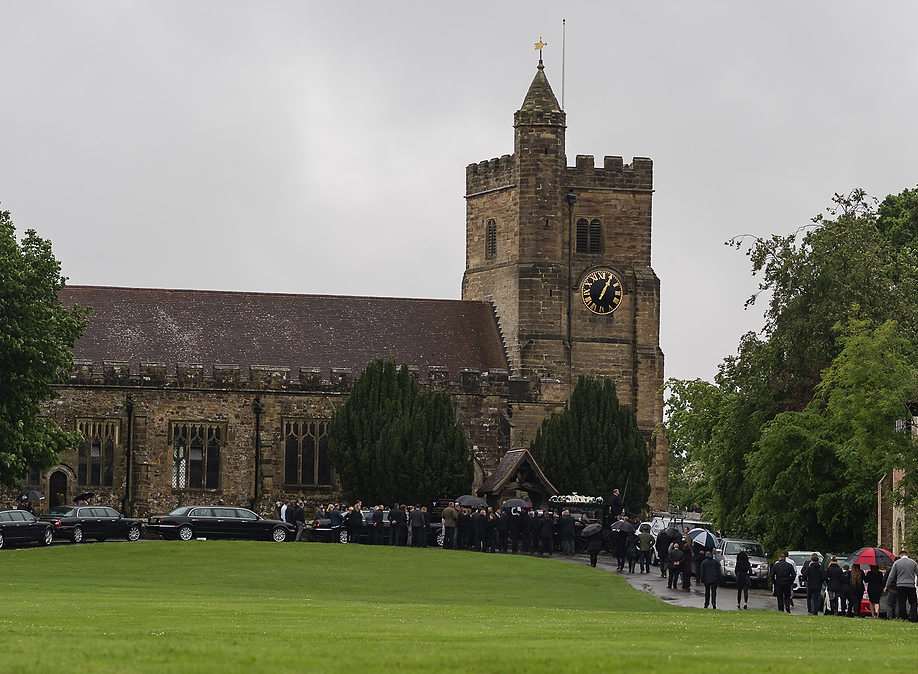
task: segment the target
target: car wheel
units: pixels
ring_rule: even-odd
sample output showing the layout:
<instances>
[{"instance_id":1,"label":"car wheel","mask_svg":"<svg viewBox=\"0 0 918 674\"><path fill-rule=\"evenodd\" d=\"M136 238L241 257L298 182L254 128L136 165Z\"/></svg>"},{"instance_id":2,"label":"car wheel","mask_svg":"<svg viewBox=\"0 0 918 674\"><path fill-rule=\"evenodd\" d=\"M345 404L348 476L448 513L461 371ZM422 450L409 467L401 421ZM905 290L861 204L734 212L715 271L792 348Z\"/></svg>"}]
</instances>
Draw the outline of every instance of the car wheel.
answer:
<instances>
[{"instance_id":1,"label":"car wheel","mask_svg":"<svg viewBox=\"0 0 918 674\"><path fill-rule=\"evenodd\" d=\"M281 543L285 542L287 538L287 531L282 527L275 527L272 532L272 539L274 542Z\"/></svg>"},{"instance_id":2,"label":"car wheel","mask_svg":"<svg viewBox=\"0 0 918 674\"><path fill-rule=\"evenodd\" d=\"M441 528L438 533L436 537L436 543L438 547L444 547L445 539L445 534L442 528Z\"/></svg>"},{"instance_id":3,"label":"car wheel","mask_svg":"<svg viewBox=\"0 0 918 674\"><path fill-rule=\"evenodd\" d=\"M4 545L4 538L2 533L0 533L0 549L2 549Z\"/></svg>"},{"instance_id":4,"label":"car wheel","mask_svg":"<svg viewBox=\"0 0 918 674\"><path fill-rule=\"evenodd\" d=\"M82 543L84 539L83 534L81 527L75 527L71 535L71 539L74 544L78 544Z\"/></svg>"},{"instance_id":5,"label":"car wheel","mask_svg":"<svg viewBox=\"0 0 918 674\"><path fill-rule=\"evenodd\" d=\"M53 538L53 531L49 528L45 530L41 543L45 546L51 545Z\"/></svg>"},{"instance_id":6,"label":"car wheel","mask_svg":"<svg viewBox=\"0 0 918 674\"><path fill-rule=\"evenodd\" d=\"M193 537L193 531L191 527L187 525L182 525L179 529L177 533L179 539L183 541L190 541Z\"/></svg>"},{"instance_id":7,"label":"car wheel","mask_svg":"<svg viewBox=\"0 0 918 674\"><path fill-rule=\"evenodd\" d=\"M127 540L131 542L135 542L141 539L142 533L140 527L136 525L130 527L127 533Z\"/></svg>"},{"instance_id":8,"label":"car wheel","mask_svg":"<svg viewBox=\"0 0 918 674\"><path fill-rule=\"evenodd\" d=\"M343 544L347 544L348 543L348 539L346 530L340 530L339 533L338 538L339 542Z\"/></svg>"}]
</instances>

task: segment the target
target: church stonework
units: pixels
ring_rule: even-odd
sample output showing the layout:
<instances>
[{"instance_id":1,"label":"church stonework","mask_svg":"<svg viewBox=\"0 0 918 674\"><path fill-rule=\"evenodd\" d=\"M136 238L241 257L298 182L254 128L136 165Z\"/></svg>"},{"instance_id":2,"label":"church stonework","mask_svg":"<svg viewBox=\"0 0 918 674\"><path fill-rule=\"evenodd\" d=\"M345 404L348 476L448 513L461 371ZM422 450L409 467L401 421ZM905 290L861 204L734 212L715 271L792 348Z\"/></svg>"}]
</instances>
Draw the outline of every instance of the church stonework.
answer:
<instances>
[{"instance_id":1,"label":"church stonework","mask_svg":"<svg viewBox=\"0 0 918 674\"><path fill-rule=\"evenodd\" d=\"M578 157L574 168L566 165L564 149L565 118L540 67L515 120L514 154L467 167L467 261L461 301L78 286L69 286L60 293L63 304L86 306L91 312L87 329L74 348L74 370L59 384L46 412L65 429L83 434L84 443L63 453L55 466L31 473L21 486L44 493L48 506L71 501L82 492L94 492L100 502L142 516L183 505L220 502L253 507L268 515L275 501L302 498L313 504L340 497L340 489L328 460L326 425L348 394L354 379L370 361L384 357L409 368L420 384L449 392L475 457L476 488L496 479L510 449L528 446L545 416L563 408L576 377L587 374L613 377L623 403L632 406L652 451L650 506L666 507L667 448L661 432L663 359L659 346L659 282L650 266L652 163L642 158L624 166L620 157L606 157L603 167L595 167L592 157ZM584 274L606 268L606 286L594 295L615 310L587 306ZM568 241L568 225L574 224L574 241ZM17 495L0 488L0 499Z\"/></svg>"},{"instance_id":2,"label":"church stonework","mask_svg":"<svg viewBox=\"0 0 918 674\"><path fill-rule=\"evenodd\" d=\"M575 165L568 167L565 152L566 114L560 107L540 64L520 109L514 114L514 153L466 167L466 263L462 299L492 302L496 312L512 375L540 382L545 397L537 403L514 405L512 446L528 446L547 411L563 404L580 375L610 376L615 382L621 402L634 409L639 426L648 439L651 455L651 506L662 508L667 505L668 447L661 428L663 413L663 354L659 345L660 282L651 266L651 206L653 187L652 160L637 157L627 166L619 156L607 156L599 167L592 156L577 155ZM583 300L584 278L594 269L612 269L623 286L619 304L609 313L597 314Z\"/></svg>"}]
</instances>

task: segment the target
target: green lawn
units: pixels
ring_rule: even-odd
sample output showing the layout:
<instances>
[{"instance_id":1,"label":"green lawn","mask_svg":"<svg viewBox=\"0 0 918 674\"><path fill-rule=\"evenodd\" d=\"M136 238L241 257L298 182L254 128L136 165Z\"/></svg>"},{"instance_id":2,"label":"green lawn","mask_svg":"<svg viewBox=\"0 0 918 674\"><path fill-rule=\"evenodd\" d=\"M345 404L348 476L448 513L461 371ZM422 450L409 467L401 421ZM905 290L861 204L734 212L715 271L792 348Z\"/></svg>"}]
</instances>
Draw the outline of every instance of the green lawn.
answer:
<instances>
[{"instance_id":1,"label":"green lawn","mask_svg":"<svg viewBox=\"0 0 918 674\"><path fill-rule=\"evenodd\" d=\"M305 672L549 672L559 674L614 671L653 672L863 672L879 665L883 673L918 671L918 626L891 622L784 616L773 612L721 613L672 608L634 590L613 574L559 561L475 553L360 546L242 542L154 542L116 543L0 551L0 673L82 673Z\"/></svg>"}]
</instances>

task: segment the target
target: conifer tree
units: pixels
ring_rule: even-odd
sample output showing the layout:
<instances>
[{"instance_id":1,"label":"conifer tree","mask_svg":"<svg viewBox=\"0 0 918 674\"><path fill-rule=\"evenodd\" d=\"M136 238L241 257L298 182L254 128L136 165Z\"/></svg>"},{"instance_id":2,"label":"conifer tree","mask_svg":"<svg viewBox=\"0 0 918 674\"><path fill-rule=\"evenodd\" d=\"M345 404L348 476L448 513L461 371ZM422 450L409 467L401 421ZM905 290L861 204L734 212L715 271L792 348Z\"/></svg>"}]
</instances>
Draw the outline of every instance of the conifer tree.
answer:
<instances>
[{"instance_id":1,"label":"conifer tree","mask_svg":"<svg viewBox=\"0 0 918 674\"><path fill-rule=\"evenodd\" d=\"M465 437L458 423L452 401L446 392L421 389L405 368L398 368L390 361L371 362L355 383L351 395L335 416L330 428L331 456L345 492L351 497L374 503L390 503L397 502L424 503L435 497L465 493L471 488L472 462Z\"/></svg>"},{"instance_id":2,"label":"conifer tree","mask_svg":"<svg viewBox=\"0 0 918 674\"><path fill-rule=\"evenodd\" d=\"M614 382L605 378L581 377L571 395L566 409L544 420L530 449L550 481L563 493L576 493L609 497L614 488L620 489L627 512L639 512L644 508L650 491L648 477L648 453L645 438L638 428L634 414L629 407L619 405Z\"/></svg>"}]
</instances>

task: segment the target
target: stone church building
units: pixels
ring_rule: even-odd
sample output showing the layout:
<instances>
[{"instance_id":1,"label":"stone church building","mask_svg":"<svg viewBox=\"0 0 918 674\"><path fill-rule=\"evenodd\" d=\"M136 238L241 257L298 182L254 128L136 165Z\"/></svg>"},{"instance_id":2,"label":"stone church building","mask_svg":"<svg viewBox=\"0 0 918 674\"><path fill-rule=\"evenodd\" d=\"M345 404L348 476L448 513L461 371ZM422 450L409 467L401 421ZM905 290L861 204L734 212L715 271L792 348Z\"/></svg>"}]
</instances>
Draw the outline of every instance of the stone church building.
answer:
<instances>
[{"instance_id":1,"label":"stone church building","mask_svg":"<svg viewBox=\"0 0 918 674\"><path fill-rule=\"evenodd\" d=\"M641 157L626 165L620 156L606 156L598 167L592 156L578 156L570 167L565 154L566 116L552 91L541 62L513 123L513 152L466 168L466 261L461 300L443 300L70 286L61 293L63 303L91 308L87 330L75 347L75 367L49 408L62 427L81 432L85 444L61 455L59 465L30 474L27 486L45 493L49 505L70 501L81 491L94 491L101 500L141 516L177 505L221 501L270 511L274 500L301 497L314 502L336 496L336 476L328 454L328 421L365 365L378 357L409 366L422 384L449 391L474 452L477 487L486 482L510 449L528 446L543 418L563 406L579 375L605 375L616 381L621 401L633 408L651 451L651 506L667 506L667 444L659 429L662 419L663 355L659 346L659 281L651 267L652 161Z\"/></svg>"}]
</instances>

